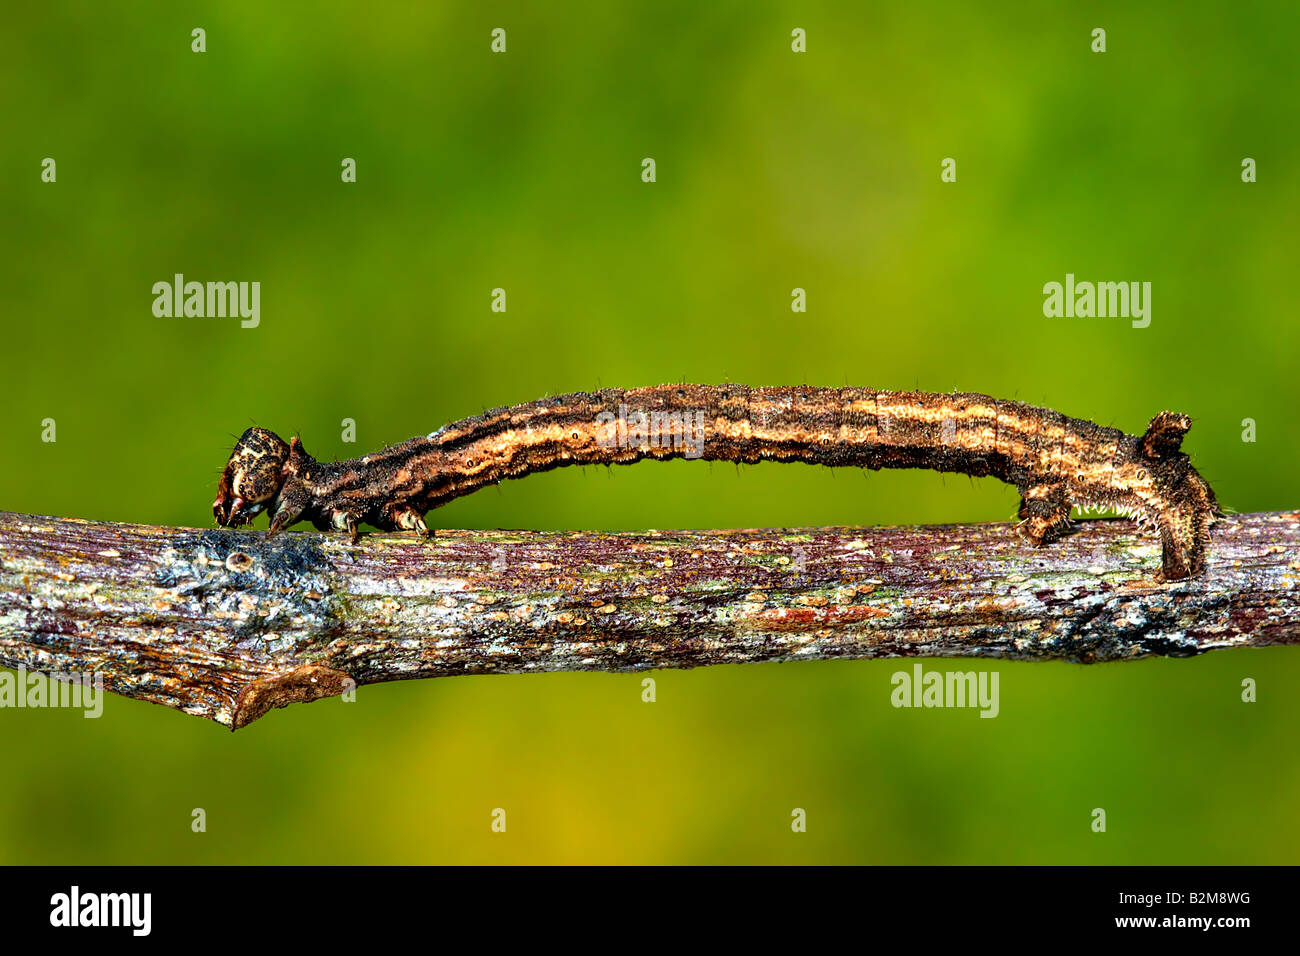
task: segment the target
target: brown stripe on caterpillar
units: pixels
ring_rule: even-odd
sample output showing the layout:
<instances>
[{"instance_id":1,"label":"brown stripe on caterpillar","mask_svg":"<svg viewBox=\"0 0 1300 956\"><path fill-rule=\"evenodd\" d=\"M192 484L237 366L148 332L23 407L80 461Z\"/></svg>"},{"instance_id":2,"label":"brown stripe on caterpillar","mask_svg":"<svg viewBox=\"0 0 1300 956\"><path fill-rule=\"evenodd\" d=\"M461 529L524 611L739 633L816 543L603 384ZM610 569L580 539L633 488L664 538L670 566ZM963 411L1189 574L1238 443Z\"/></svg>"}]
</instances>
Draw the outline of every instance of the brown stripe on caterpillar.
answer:
<instances>
[{"instance_id":1,"label":"brown stripe on caterpillar","mask_svg":"<svg viewBox=\"0 0 1300 956\"><path fill-rule=\"evenodd\" d=\"M691 457L745 463L774 460L863 468L923 468L1001 478L1021 491L1020 530L1035 545L1055 540L1068 529L1070 509L1112 509L1155 525L1162 541L1162 577L1173 581L1203 570L1211 520L1219 513L1215 496L1179 448L1192 422L1187 416L1162 411L1139 438L1044 408L973 393L892 392L860 388L706 386L685 384L561 395L491 411L448 425L434 433L357 459L321 463L310 456L296 437L287 442L265 429L249 428L238 442L223 473L212 510L220 526L240 526L267 509L273 532L305 520L320 528L356 531L360 524L428 533L423 516L431 509L490 484L571 464L627 464L646 458Z\"/></svg>"}]
</instances>

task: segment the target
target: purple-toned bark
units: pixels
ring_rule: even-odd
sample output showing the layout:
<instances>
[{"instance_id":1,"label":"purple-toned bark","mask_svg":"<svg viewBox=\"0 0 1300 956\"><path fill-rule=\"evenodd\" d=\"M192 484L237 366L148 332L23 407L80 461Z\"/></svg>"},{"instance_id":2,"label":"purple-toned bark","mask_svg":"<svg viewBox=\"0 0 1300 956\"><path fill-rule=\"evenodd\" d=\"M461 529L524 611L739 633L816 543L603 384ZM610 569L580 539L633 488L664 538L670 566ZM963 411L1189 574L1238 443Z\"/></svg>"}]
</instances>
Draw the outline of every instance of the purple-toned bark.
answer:
<instances>
[{"instance_id":1,"label":"purple-toned bark","mask_svg":"<svg viewBox=\"0 0 1300 956\"><path fill-rule=\"evenodd\" d=\"M1234 515L1215 524L1204 575L1172 583L1157 582L1161 548L1154 536L1125 521L1084 521L1077 532L1045 547L1033 547L1006 525L603 533L440 531L430 540L399 534L366 535L355 545L343 535L164 528L0 513L0 665L46 672L103 674L106 689L125 696L158 702L238 729L272 708L382 681L467 674L579 670L618 671L748 662L909 656L1098 661L1190 655L1217 648L1300 642L1300 512Z\"/></svg>"}]
</instances>

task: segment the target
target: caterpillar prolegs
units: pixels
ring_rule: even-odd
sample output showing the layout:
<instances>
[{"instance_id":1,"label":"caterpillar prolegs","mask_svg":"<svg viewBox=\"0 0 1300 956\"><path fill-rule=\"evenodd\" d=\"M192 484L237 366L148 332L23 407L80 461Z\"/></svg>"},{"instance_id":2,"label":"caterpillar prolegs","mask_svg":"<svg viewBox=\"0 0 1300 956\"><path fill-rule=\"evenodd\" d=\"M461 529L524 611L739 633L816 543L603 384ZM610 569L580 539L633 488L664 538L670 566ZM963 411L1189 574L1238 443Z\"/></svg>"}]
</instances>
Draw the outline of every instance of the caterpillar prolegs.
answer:
<instances>
[{"instance_id":1,"label":"caterpillar prolegs","mask_svg":"<svg viewBox=\"0 0 1300 956\"><path fill-rule=\"evenodd\" d=\"M359 524L429 533L423 517L431 509L490 484L570 464L627 464L646 458L690 458L747 463L771 460L866 468L924 468L998 478L1017 487L1021 495L1020 530L1036 546L1056 539L1068 529L1070 508L1114 510L1156 526L1162 542L1162 578L1175 581L1203 570L1211 520L1220 513L1213 492L1179 449L1192 419L1166 410L1155 416L1141 437L1041 408L971 393L894 392L857 388L668 385L638 389L566 394L490 411L364 457L335 462L315 461L296 436L287 442L263 428L250 428L239 439L221 477L213 511L219 526L237 527L268 510L273 533L300 521L357 535Z\"/></svg>"}]
</instances>

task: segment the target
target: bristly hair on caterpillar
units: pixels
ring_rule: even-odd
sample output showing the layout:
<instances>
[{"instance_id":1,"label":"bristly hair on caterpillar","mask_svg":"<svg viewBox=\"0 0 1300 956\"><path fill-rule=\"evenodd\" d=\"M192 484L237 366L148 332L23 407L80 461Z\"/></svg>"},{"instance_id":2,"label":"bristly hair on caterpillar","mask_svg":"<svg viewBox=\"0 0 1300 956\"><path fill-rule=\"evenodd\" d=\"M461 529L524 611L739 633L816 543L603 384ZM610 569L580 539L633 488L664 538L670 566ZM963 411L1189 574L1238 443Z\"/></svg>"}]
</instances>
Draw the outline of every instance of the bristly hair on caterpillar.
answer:
<instances>
[{"instance_id":1,"label":"bristly hair on caterpillar","mask_svg":"<svg viewBox=\"0 0 1300 956\"><path fill-rule=\"evenodd\" d=\"M322 530L346 530L356 539L360 525L430 534L423 517L429 510L487 485L570 464L627 464L646 458L688 458L745 463L773 460L861 468L926 468L1002 479L1020 491L1019 531L1036 546L1055 540L1068 530L1070 509L1115 511L1156 527L1162 544L1162 579L1176 581L1204 570L1211 521L1221 513L1214 494L1180 449L1192 419L1166 410L1155 416L1140 437L1046 409L972 393L892 392L858 388L707 386L685 384L561 395L488 412L358 459L317 462L295 436L287 442L264 428L249 428L237 443L222 474L213 508L218 525L237 528L268 510L273 533L305 520Z\"/></svg>"}]
</instances>

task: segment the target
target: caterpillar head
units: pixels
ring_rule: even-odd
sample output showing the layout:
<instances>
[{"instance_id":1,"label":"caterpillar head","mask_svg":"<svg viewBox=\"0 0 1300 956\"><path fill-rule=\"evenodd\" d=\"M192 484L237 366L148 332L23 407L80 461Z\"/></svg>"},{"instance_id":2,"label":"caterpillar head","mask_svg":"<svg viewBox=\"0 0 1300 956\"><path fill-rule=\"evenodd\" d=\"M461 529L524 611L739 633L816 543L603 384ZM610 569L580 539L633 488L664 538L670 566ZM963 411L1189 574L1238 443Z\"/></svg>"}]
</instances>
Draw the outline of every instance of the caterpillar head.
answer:
<instances>
[{"instance_id":1,"label":"caterpillar head","mask_svg":"<svg viewBox=\"0 0 1300 956\"><path fill-rule=\"evenodd\" d=\"M238 527L248 523L258 514L279 494L285 479L284 468L290 457L290 445L277 435L266 429L253 427L246 430L235 445L219 482L217 496L213 503L213 513L219 526L226 527Z\"/></svg>"}]
</instances>

